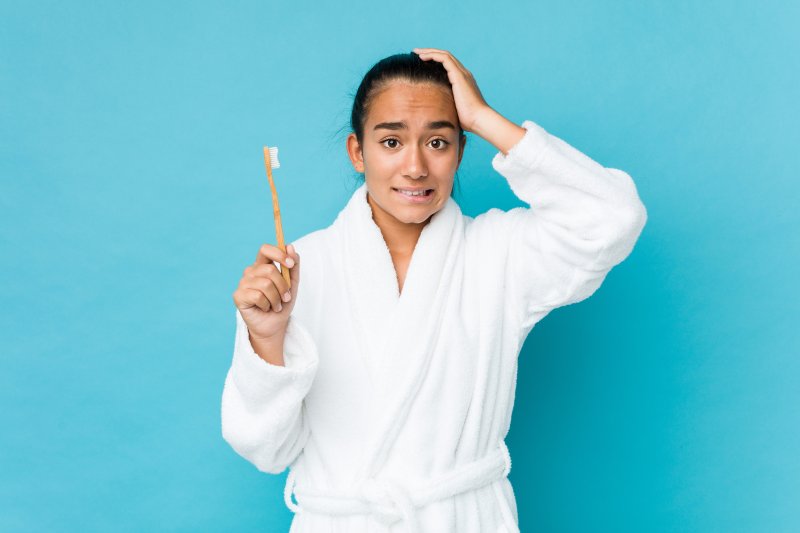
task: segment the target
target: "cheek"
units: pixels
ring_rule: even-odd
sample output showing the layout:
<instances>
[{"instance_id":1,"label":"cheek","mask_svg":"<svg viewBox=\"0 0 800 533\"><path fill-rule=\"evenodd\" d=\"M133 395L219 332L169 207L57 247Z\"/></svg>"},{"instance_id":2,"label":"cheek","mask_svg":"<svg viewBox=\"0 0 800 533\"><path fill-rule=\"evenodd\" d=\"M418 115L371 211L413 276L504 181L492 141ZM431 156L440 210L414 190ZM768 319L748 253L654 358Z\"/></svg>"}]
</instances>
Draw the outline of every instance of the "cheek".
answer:
<instances>
[{"instance_id":1,"label":"cheek","mask_svg":"<svg viewBox=\"0 0 800 533\"><path fill-rule=\"evenodd\" d=\"M432 159L432 163L445 174L449 172L449 173L453 174L457 168L458 164L458 153L454 149L445 154L440 154L440 156Z\"/></svg>"},{"instance_id":2,"label":"cheek","mask_svg":"<svg viewBox=\"0 0 800 533\"><path fill-rule=\"evenodd\" d=\"M438 176L446 177L452 181L458 168L458 160L457 155L449 155L446 157L441 157L436 161L435 166Z\"/></svg>"},{"instance_id":3,"label":"cheek","mask_svg":"<svg viewBox=\"0 0 800 533\"><path fill-rule=\"evenodd\" d=\"M384 175L389 171L393 169L393 160L383 154L373 152L368 155L365 155L364 162L364 171L377 177Z\"/></svg>"}]
</instances>

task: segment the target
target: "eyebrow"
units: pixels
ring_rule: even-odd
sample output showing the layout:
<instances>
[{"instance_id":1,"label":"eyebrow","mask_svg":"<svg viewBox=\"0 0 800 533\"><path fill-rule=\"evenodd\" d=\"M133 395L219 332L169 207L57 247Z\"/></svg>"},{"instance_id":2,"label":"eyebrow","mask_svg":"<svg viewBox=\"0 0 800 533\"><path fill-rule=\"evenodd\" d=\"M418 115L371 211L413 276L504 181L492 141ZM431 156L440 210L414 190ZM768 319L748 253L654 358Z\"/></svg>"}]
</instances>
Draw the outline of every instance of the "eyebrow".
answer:
<instances>
[{"instance_id":1,"label":"eyebrow","mask_svg":"<svg viewBox=\"0 0 800 533\"><path fill-rule=\"evenodd\" d=\"M394 130L400 130L409 128L404 121L398 121L396 122L383 122L376 124L373 130L383 129ZM456 128L449 120L440 120L438 121L433 121L428 123L426 127L431 130L436 129L448 128L455 130Z\"/></svg>"}]
</instances>

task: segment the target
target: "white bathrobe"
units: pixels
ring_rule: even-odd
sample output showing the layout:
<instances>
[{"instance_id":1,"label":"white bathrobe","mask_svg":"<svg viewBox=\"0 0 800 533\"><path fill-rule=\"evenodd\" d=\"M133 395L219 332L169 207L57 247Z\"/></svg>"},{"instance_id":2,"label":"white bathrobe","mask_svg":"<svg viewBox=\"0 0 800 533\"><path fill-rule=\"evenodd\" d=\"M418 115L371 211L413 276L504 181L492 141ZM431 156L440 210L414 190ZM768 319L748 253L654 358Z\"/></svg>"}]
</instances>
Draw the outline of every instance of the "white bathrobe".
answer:
<instances>
[{"instance_id":1,"label":"white bathrobe","mask_svg":"<svg viewBox=\"0 0 800 533\"><path fill-rule=\"evenodd\" d=\"M264 472L277 474L289 467L284 502L295 514L290 533L320 532L505 533L519 531L515 497L507 477L511 464L504 440L509 428L515 392L518 353L532 327L555 308L584 300L597 290L610 269L629 255L648 218L631 177L623 171L604 167L528 119L524 137L505 155L498 151L491 162L517 196L530 206L503 211L495 207L474 218L464 215L452 197L424 228L414 250L401 295L389 250L371 216L365 185L357 189L332 225L294 241L302 263L299 291L286 333L284 366L271 365L255 355L239 310L233 358L222 392L222 435L235 451Z\"/></svg>"}]
</instances>

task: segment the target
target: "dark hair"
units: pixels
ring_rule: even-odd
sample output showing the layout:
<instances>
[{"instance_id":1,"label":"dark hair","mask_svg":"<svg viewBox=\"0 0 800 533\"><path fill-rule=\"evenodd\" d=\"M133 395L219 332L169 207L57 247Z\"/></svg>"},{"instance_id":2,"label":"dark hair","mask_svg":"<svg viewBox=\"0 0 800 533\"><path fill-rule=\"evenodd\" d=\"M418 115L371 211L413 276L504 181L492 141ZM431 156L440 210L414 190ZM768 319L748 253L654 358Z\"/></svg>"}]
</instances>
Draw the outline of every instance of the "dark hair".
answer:
<instances>
[{"instance_id":1,"label":"dark hair","mask_svg":"<svg viewBox=\"0 0 800 533\"><path fill-rule=\"evenodd\" d=\"M390 82L400 80L415 83L431 83L440 85L452 89L446 69L442 64L434 60L423 61L415 52L395 54L380 60L372 66L363 78L354 97L350 120L350 126L360 145L363 145L364 126L374 94L382 89ZM459 139L466 135L458 123ZM454 196L458 182L456 178L451 196Z\"/></svg>"}]
</instances>

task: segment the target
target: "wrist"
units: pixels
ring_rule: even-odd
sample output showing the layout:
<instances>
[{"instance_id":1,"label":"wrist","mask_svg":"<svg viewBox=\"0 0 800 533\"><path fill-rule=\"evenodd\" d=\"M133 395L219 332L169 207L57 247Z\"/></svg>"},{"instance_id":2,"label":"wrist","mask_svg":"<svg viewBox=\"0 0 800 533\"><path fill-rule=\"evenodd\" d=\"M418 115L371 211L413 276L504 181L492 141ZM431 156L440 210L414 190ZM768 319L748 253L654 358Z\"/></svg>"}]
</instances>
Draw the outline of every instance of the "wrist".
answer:
<instances>
[{"instance_id":1,"label":"wrist","mask_svg":"<svg viewBox=\"0 0 800 533\"><path fill-rule=\"evenodd\" d=\"M526 129L512 122L490 107L487 107L476 115L475 126L473 132L478 135L491 144L505 155L507 155L510 149L518 143L526 133Z\"/></svg>"},{"instance_id":2,"label":"wrist","mask_svg":"<svg viewBox=\"0 0 800 533\"><path fill-rule=\"evenodd\" d=\"M249 335L249 339L254 352L262 359L271 364L280 366L284 366L283 351L284 353L284 335L260 338Z\"/></svg>"},{"instance_id":3,"label":"wrist","mask_svg":"<svg viewBox=\"0 0 800 533\"><path fill-rule=\"evenodd\" d=\"M482 107L475 113L475 117L470 127L467 131L486 139L486 133L491 130L491 124L496 122L498 114L491 106L487 105Z\"/></svg>"}]
</instances>

